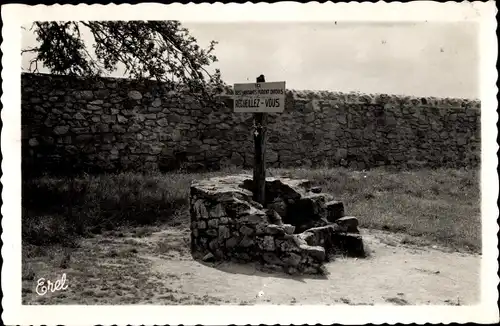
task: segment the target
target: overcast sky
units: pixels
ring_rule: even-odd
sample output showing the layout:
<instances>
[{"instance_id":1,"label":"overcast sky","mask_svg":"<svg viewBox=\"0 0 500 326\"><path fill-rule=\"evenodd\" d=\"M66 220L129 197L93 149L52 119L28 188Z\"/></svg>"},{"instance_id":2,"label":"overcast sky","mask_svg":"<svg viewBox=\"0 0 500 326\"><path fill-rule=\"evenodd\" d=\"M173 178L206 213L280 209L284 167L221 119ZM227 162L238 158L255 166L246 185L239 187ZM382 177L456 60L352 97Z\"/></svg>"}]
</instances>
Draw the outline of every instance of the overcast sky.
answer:
<instances>
[{"instance_id":1,"label":"overcast sky","mask_svg":"<svg viewBox=\"0 0 500 326\"><path fill-rule=\"evenodd\" d=\"M288 89L344 91L357 91L371 93L386 93L425 96L479 98L479 31L478 26L471 23L407 23L395 24L338 22L340 23L184 23L203 48L212 40L218 41L215 51L219 61L216 65L221 71L224 80L230 84L249 81L253 82L258 75L264 74L267 81L285 81ZM32 32L23 30L23 47L34 45L36 41ZM23 68L27 69L30 57L26 54L23 58ZM124 75L121 69L114 76Z\"/></svg>"}]
</instances>

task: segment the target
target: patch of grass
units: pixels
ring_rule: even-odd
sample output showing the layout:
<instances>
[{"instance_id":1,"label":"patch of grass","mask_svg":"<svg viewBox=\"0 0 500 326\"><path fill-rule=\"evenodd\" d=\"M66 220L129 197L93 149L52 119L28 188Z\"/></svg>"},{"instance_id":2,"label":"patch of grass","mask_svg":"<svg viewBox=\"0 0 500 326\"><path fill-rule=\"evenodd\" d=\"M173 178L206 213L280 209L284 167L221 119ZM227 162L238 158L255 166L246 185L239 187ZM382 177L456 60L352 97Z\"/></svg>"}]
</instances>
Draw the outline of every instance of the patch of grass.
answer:
<instances>
[{"instance_id":1,"label":"patch of grass","mask_svg":"<svg viewBox=\"0 0 500 326\"><path fill-rule=\"evenodd\" d=\"M22 192L22 237L27 243L39 245L60 244L73 247L78 236L89 236L89 233L100 234L106 230L113 230L120 226L137 225L147 225L170 222L179 225L185 222L184 218L188 209L190 184L192 180L237 172L233 169L203 174L190 174L179 172L164 174L157 172L145 174L131 172L114 174L90 175L86 174L69 178L45 176L32 179L23 179Z\"/></svg>"},{"instance_id":2,"label":"patch of grass","mask_svg":"<svg viewBox=\"0 0 500 326\"><path fill-rule=\"evenodd\" d=\"M60 261L59 266L60 268L65 269L69 268L71 260L71 251L67 249L66 249L63 254Z\"/></svg>"},{"instance_id":3,"label":"patch of grass","mask_svg":"<svg viewBox=\"0 0 500 326\"><path fill-rule=\"evenodd\" d=\"M34 280L35 277L35 273L31 265L32 264L22 264L22 280L26 280L30 281Z\"/></svg>"},{"instance_id":4,"label":"patch of grass","mask_svg":"<svg viewBox=\"0 0 500 326\"><path fill-rule=\"evenodd\" d=\"M145 237L150 235L154 232L153 231L151 228L145 227L141 227L134 230L134 235L137 237Z\"/></svg>"}]
</instances>

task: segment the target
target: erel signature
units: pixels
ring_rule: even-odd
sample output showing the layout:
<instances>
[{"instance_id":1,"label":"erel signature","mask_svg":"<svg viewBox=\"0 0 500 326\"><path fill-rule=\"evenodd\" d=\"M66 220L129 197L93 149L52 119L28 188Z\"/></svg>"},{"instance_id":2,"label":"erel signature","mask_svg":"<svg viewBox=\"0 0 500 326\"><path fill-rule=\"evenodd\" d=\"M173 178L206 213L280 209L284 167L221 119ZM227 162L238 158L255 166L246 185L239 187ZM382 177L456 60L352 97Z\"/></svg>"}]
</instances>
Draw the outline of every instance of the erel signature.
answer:
<instances>
[{"instance_id":1,"label":"erel signature","mask_svg":"<svg viewBox=\"0 0 500 326\"><path fill-rule=\"evenodd\" d=\"M45 295L48 291L53 292L51 293L62 290L66 290L68 287L68 285L65 285L66 279L66 274L64 273L61 278L53 282L44 278L40 278L37 282L36 293L41 296Z\"/></svg>"}]
</instances>

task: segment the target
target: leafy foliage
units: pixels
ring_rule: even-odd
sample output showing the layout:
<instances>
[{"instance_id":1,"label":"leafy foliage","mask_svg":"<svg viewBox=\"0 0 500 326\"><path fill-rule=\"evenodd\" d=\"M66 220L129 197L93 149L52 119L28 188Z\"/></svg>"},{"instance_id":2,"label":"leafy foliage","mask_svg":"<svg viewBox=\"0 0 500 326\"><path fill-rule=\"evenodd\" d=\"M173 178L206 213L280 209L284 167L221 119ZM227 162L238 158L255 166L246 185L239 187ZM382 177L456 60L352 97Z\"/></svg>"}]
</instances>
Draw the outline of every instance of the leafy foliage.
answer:
<instances>
[{"instance_id":1,"label":"leafy foliage","mask_svg":"<svg viewBox=\"0 0 500 326\"><path fill-rule=\"evenodd\" d=\"M199 47L195 38L177 21L68 21L66 22L35 22L31 28L40 42L39 46L25 49L21 53L32 52L36 55L30 62L29 71L38 73L38 66L40 62L55 74L86 76L100 76L117 70L117 64L122 63L125 68L125 74L134 79L155 79L165 85L170 90L185 90L205 96L210 96L221 92L225 88L218 69L212 74L207 71L208 66L218 60L213 53L217 42L212 41L206 50ZM84 32L90 32L94 40L93 48L95 55L91 55L82 37Z\"/></svg>"}]
</instances>

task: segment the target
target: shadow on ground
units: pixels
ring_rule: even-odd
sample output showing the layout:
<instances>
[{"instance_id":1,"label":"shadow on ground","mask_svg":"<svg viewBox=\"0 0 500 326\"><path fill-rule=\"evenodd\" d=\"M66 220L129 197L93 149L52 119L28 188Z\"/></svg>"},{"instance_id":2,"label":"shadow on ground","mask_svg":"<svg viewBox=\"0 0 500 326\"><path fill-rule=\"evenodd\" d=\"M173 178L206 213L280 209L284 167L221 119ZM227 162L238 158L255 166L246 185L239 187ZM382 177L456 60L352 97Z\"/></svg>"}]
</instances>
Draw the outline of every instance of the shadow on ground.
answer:
<instances>
[{"instance_id":1,"label":"shadow on ground","mask_svg":"<svg viewBox=\"0 0 500 326\"><path fill-rule=\"evenodd\" d=\"M319 280L324 279L324 280L328 279L327 275L312 275L308 274L296 275L290 275L283 272L269 269L264 266L261 266L257 263L239 263L227 261L219 262L205 262L196 260L201 264L207 267L214 268L225 273L246 275L250 276L267 277L286 279L288 279L304 283L306 279L314 279Z\"/></svg>"}]
</instances>

